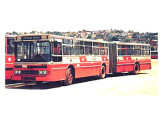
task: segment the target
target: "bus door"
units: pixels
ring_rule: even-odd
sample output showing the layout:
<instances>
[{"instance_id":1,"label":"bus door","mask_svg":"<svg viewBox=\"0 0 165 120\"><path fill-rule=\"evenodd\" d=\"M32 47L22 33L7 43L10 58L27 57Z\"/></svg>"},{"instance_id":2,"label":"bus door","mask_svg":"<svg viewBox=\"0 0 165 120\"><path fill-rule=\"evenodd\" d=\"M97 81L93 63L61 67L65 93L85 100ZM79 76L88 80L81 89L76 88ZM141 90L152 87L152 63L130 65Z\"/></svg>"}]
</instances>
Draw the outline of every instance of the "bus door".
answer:
<instances>
[{"instance_id":1,"label":"bus door","mask_svg":"<svg viewBox=\"0 0 165 120\"><path fill-rule=\"evenodd\" d=\"M110 43L109 46L109 73L114 73L118 70L116 70L117 66L117 52L116 43Z\"/></svg>"},{"instance_id":2,"label":"bus door","mask_svg":"<svg viewBox=\"0 0 165 120\"><path fill-rule=\"evenodd\" d=\"M62 39L55 39L53 47L53 51L52 54L53 52L52 57L53 62L61 62L62 60Z\"/></svg>"}]
</instances>

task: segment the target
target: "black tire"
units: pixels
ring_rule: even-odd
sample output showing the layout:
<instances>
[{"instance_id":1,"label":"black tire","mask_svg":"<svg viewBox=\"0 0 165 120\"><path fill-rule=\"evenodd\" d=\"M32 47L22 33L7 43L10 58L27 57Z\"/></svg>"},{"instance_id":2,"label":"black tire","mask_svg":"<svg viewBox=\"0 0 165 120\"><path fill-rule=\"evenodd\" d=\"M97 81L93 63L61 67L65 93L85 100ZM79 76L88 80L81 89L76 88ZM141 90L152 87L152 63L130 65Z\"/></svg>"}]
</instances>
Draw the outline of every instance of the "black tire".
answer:
<instances>
[{"instance_id":1,"label":"black tire","mask_svg":"<svg viewBox=\"0 0 165 120\"><path fill-rule=\"evenodd\" d=\"M37 81L36 84L36 86L42 86L43 84L43 82L41 81Z\"/></svg>"},{"instance_id":2,"label":"black tire","mask_svg":"<svg viewBox=\"0 0 165 120\"><path fill-rule=\"evenodd\" d=\"M139 73L140 69L140 67L138 63L135 63L134 67L134 71L131 72L131 74L136 75Z\"/></svg>"},{"instance_id":3,"label":"black tire","mask_svg":"<svg viewBox=\"0 0 165 120\"><path fill-rule=\"evenodd\" d=\"M102 79L106 77L106 70L104 65L102 66L101 67L101 71L99 77L100 78Z\"/></svg>"},{"instance_id":4,"label":"black tire","mask_svg":"<svg viewBox=\"0 0 165 120\"><path fill-rule=\"evenodd\" d=\"M74 73L72 69L73 68L68 68L66 74L66 80L63 81L63 84L66 86L71 85L74 79Z\"/></svg>"}]
</instances>

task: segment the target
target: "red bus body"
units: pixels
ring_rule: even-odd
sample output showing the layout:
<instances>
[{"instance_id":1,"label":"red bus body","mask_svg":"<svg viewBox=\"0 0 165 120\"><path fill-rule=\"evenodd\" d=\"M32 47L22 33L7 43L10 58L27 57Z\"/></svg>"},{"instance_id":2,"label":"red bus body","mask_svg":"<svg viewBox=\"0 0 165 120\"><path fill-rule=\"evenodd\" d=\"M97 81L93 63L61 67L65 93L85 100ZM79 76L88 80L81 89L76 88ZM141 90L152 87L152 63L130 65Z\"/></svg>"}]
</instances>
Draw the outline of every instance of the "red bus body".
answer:
<instances>
[{"instance_id":1,"label":"red bus body","mask_svg":"<svg viewBox=\"0 0 165 120\"><path fill-rule=\"evenodd\" d=\"M13 42L14 44L15 35L6 35L5 38L5 80L11 80L11 79L13 75L13 70L15 58L14 51L14 46Z\"/></svg>"},{"instance_id":2,"label":"red bus body","mask_svg":"<svg viewBox=\"0 0 165 120\"><path fill-rule=\"evenodd\" d=\"M151 51L151 59L158 59L158 51Z\"/></svg>"},{"instance_id":3,"label":"red bus body","mask_svg":"<svg viewBox=\"0 0 165 120\"><path fill-rule=\"evenodd\" d=\"M139 64L139 70L144 70L151 69L151 60L150 51L149 51L150 47L149 45L142 44L124 43L113 43L102 41L74 38L61 36L51 35L34 35L37 36L41 36L41 41L46 39L50 41L51 47L51 60L48 62L33 62L27 61L29 62L22 61L18 58L19 61L16 60L14 67L14 72L16 73L12 78L13 80L26 81L46 81L48 82L53 81L57 81L66 80L68 76L66 76L68 68L71 68L74 72L74 78L77 78L100 75L102 71L102 66L104 66L106 70L106 74L112 73L125 72L130 72L135 70L135 64ZM64 43L60 43L62 44L62 55L54 55L52 54L56 52L52 52L54 47L52 46L58 47L52 42L55 41L64 41L64 39L71 40L73 40L73 46L75 53L72 55L64 55L64 51L65 52L69 51L69 46L67 50L65 50L65 46L67 48ZM141 49L136 49L140 51L141 51L139 54L143 51L147 52L148 55L142 55L144 56L138 55L123 55L125 53L132 54L131 52L129 53L128 51L132 51L136 48L129 48L129 50L126 47L128 46L139 46L142 48L145 46L149 47L145 50ZM90 55L86 55L85 52L91 48L87 49L86 41L90 41L92 44L92 51L95 52L94 54ZM77 49L82 47L82 49L84 45L84 51L85 51L83 55L76 55L78 50ZM76 41L83 41L83 45L79 48ZM39 71L47 71L46 74L42 75L39 74ZM18 36L17 38L17 42L19 42L22 36ZM95 55L96 51L99 50L99 55ZM98 46L93 46L98 43ZM119 55L120 50L122 55L120 55ZM25 41L31 41L29 39ZM123 46L120 49L119 46ZM33 35L28 35L31 36ZM56 51L58 50L57 48Z\"/></svg>"}]
</instances>

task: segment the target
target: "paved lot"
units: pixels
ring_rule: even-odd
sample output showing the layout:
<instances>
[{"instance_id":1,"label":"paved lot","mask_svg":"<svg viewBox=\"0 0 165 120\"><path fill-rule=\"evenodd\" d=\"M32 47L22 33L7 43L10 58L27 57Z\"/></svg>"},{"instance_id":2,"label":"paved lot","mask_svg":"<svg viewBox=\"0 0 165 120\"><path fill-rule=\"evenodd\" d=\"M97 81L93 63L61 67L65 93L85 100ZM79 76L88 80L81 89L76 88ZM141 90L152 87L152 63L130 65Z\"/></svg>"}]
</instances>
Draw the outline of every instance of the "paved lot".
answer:
<instances>
[{"instance_id":1,"label":"paved lot","mask_svg":"<svg viewBox=\"0 0 165 120\"><path fill-rule=\"evenodd\" d=\"M86 83L82 83L85 85L80 85L76 85L76 89L77 93L82 94L86 93L89 94L106 95L143 95L141 96L148 95L158 95L158 64L157 60L152 60L152 69L150 70L141 71L140 74L136 75L123 74L119 74L115 76L111 75L110 75L105 79L100 80L92 81ZM85 89L81 89L82 87L87 88ZM78 86L81 88L79 90Z\"/></svg>"},{"instance_id":2,"label":"paved lot","mask_svg":"<svg viewBox=\"0 0 165 120\"><path fill-rule=\"evenodd\" d=\"M82 95L128 95L143 95L141 96L148 95L158 95L158 60L152 60L152 69L150 70L141 71L138 75L131 75L127 73L120 74L114 75L109 75L104 79L99 79L96 77L91 77L78 79L76 80L77 82L69 86L62 86L58 83L46 83L41 85L29 86L18 88L15 89L24 89L39 90L44 89L53 91L56 94L63 94Z\"/></svg>"}]
</instances>

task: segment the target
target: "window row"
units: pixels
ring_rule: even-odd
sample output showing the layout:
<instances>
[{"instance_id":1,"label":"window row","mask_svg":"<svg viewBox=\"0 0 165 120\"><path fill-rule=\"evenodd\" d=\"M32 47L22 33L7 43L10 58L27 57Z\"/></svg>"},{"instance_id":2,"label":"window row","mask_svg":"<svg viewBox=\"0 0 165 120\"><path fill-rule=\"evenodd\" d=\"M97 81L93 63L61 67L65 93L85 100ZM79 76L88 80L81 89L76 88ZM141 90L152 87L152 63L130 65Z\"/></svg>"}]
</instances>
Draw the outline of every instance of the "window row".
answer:
<instances>
[{"instance_id":1,"label":"window row","mask_svg":"<svg viewBox=\"0 0 165 120\"><path fill-rule=\"evenodd\" d=\"M150 55L150 50L146 50L136 49L118 49L118 55Z\"/></svg>"},{"instance_id":2,"label":"window row","mask_svg":"<svg viewBox=\"0 0 165 120\"><path fill-rule=\"evenodd\" d=\"M66 44L71 45L75 44L75 46L80 45L91 46L97 46L104 47L108 47L108 43L103 43L95 42L91 42L78 40L73 41L72 39L63 39L63 44ZM93 43L93 45L91 44Z\"/></svg>"},{"instance_id":3,"label":"window row","mask_svg":"<svg viewBox=\"0 0 165 120\"><path fill-rule=\"evenodd\" d=\"M150 46L148 45L118 45L118 49L119 48L123 49L121 48L126 49L132 49L130 48L134 49L132 48L137 49L150 49Z\"/></svg>"},{"instance_id":4,"label":"window row","mask_svg":"<svg viewBox=\"0 0 165 120\"><path fill-rule=\"evenodd\" d=\"M78 46L75 47L71 46L63 46L63 55L85 55L83 54L88 55L108 55L108 48L93 48L92 50L92 47L88 47Z\"/></svg>"}]
</instances>

